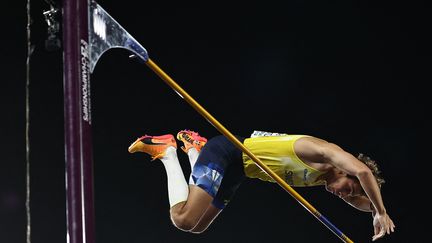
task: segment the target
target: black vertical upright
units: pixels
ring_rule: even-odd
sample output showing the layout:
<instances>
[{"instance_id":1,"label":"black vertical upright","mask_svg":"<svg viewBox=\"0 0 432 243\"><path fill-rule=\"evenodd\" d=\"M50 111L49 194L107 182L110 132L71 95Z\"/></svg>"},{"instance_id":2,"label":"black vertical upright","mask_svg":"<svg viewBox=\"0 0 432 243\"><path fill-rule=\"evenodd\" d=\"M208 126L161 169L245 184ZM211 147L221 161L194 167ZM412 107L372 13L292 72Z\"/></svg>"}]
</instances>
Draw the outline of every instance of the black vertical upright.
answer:
<instances>
[{"instance_id":1,"label":"black vertical upright","mask_svg":"<svg viewBox=\"0 0 432 243\"><path fill-rule=\"evenodd\" d=\"M90 74L89 67L88 25L89 11L89 0L63 0L63 35L64 51L63 55L64 65L64 107L65 129L65 153L66 167L67 239L67 243L95 243L94 226L93 164L91 130Z\"/></svg>"}]
</instances>

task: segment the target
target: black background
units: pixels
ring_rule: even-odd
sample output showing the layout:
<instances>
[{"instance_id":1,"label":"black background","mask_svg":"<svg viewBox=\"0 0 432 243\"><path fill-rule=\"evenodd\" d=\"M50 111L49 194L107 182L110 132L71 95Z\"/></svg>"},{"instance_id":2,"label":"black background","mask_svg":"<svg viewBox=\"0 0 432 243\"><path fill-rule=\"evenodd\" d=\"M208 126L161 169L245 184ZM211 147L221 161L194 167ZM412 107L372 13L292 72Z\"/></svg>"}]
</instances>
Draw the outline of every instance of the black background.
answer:
<instances>
[{"instance_id":1,"label":"black background","mask_svg":"<svg viewBox=\"0 0 432 243\"><path fill-rule=\"evenodd\" d=\"M388 212L396 224L396 231L378 242L426 242L428 234L426 224L429 202L425 197L429 192L428 185L429 147L427 122L431 56L429 51L431 23L429 6L422 2L372 1L258 1L177 2L104 1L100 4L148 50L151 59L167 73L232 133L247 136L254 130L314 135L336 143L353 154L362 152L377 160L387 182L382 189L383 198ZM169 218L165 171L160 162L151 162L147 154L127 154L128 145L141 135L175 134L182 129L192 129L207 137L218 135L218 131L196 112L146 66L128 57L130 53L122 49L113 49L103 55L91 77L94 151L96 234L97 243L186 242L339 242L337 238L278 185L248 179L240 188L233 200L203 235L193 235L175 229ZM32 1L32 41L34 52L31 59L30 92L30 138L32 243L66 243L63 113L62 53L45 51L46 26L41 12L49 8L45 1ZM26 1L7 1L2 10L2 80L0 101L2 112L1 126L0 195L0 243L25 243L26 226L25 195L26 160L25 155ZM320 187L295 189L306 199L355 242L369 242L373 234L372 216L354 209ZM190 172L185 154L178 150L186 177Z\"/></svg>"}]
</instances>

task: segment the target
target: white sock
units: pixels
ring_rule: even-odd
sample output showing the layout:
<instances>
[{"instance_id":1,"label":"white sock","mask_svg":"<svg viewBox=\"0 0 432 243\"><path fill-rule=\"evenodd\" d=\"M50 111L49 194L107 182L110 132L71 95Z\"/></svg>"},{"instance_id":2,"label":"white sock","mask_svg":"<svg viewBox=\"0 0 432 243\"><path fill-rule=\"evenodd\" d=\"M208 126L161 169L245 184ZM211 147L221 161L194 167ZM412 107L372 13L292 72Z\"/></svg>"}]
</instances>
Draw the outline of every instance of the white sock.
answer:
<instances>
[{"instance_id":1,"label":"white sock","mask_svg":"<svg viewBox=\"0 0 432 243\"><path fill-rule=\"evenodd\" d=\"M187 153L189 158L189 160L191 167L191 176L189 178L189 184L194 184L193 180L192 179L192 172L195 164L199 155L199 152L194 148L190 148Z\"/></svg>"},{"instance_id":2,"label":"white sock","mask_svg":"<svg viewBox=\"0 0 432 243\"><path fill-rule=\"evenodd\" d=\"M164 165L167 175L168 194L169 198L170 207L174 206L174 205L187 200L189 192L188 184L187 184L181 167L177 155L176 148L171 146L171 147L167 148L166 152L164 157L160 159Z\"/></svg>"}]
</instances>

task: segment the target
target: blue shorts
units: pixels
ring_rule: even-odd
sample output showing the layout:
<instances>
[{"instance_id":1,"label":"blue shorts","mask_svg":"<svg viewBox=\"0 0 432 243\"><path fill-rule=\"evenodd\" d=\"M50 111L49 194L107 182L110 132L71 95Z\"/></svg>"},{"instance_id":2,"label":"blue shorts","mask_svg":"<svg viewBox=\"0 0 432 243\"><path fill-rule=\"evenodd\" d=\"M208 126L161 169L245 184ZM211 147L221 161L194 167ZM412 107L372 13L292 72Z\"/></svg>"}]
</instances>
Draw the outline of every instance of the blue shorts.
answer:
<instances>
[{"instance_id":1,"label":"blue shorts","mask_svg":"<svg viewBox=\"0 0 432 243\"><path fill-rule=\"evenodd\" d=\"M198 186L204 190L214 198L212 204L219 209L223 209L229 202L242 182L245 178L242 156L242 151L239 149L223 135L219 135L210 139L202 149L192 171L191 175L193 184ZM236 138L243 142L245 138L236 136Z\"/></svg>"}]
</instances>

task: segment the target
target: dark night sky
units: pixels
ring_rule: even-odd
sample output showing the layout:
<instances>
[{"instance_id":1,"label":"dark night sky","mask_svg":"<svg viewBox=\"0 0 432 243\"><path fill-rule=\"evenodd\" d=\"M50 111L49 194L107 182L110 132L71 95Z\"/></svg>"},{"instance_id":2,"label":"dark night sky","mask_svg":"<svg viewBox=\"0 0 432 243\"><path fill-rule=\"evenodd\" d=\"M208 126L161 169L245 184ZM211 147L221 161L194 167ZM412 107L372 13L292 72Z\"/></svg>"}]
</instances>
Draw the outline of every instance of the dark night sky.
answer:
<instances>
[{"instance_id":1,"label":"dark night sky","mask_svg":"<svg viewBox=\"0 0 432 243\"><path fill-rule=\"evenodd\" d=\"M254 130L314 135L333 142L355 154L362 152L377 160L387 182L382 191L384 202L397 227L396 232L378 242L425 242L428 228L420 220L425 217L429 202L424 201L429 164L426 120L429 89L431 60L430 47L431 9L423 2L371 1L253 1L241 3L227 2L175 3L163 1L145 3L141 1L101 1L100 4L148 50L151 59L167 73L232 133L247 136ZM142 134L158 135L175 132L185 128L199 131L204 136L211 137L220 133L178 96L146 66L128 58L129 52L113 48L100 59L91 77L92 89L96 225L97 243L184 242L339 242L337 238L278 185L248 179L240 188L233 200L204 235L192 235L177 230L170 224L165 172L161 163L153 162L144 154L127 154L127 146ZM46 31L41 12L49 7L42 1L32 1L32 42L36 48L31 60L30 102L32 243L66 243L63 113L62 52L47 52L44 48ZM25 108L26 10L24 1L8 1L8 9L2 14L3 30L1 53L3 57L1 104L3 115L1 120L0 203L0 243L25 243ZM359 212L320 188L298 188L298 192L355 242L368 242L373 235L372 216ZM182 166L187 175L190 171L185 160ZM186 156L179 149L179 159L186 160Z\"/></svg>"}]
</instances>

